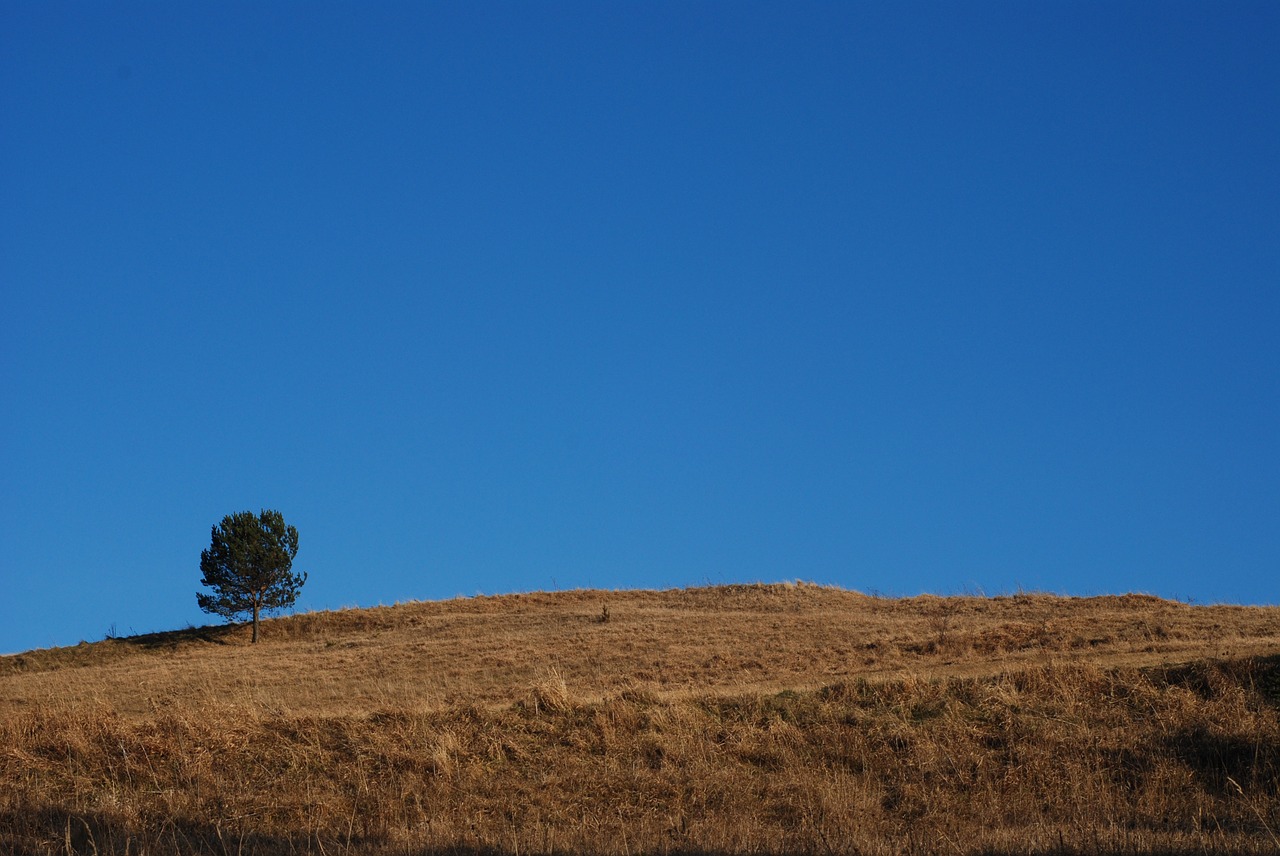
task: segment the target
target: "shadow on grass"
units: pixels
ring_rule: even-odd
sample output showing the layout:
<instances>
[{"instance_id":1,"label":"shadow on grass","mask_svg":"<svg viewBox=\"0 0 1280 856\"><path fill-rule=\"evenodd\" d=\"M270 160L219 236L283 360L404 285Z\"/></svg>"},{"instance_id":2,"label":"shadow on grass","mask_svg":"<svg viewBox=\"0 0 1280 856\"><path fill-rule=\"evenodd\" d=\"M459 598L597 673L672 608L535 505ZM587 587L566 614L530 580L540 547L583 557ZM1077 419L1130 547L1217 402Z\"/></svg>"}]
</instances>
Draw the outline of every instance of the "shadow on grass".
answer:
<instances>
[{"instance_id":1,"label":"shadow on grass","mask_svg":"<svg viewBox=\"0 0 1280 856\"><path fill-rule=\"evenodd\" d=\"M1280 655L1265 655L1212 661L1188 663L1174 666L1157 667L1149 671L1158 676L1163 683L1180 686L1194 692L1203 699L1214 700L1224 689L1233 690L1238 687L1245 687L1271 706L1280 707Z\"/></svg>"},{"instance_id":2,"label":"shadow on grass","mask_svg":"<svg viewBox=\"0 0 1280 856\"><path fill-rule=\"evenodd\" d=\"M319 837L305 834L283 837L225 829L217 824L186 819L161 819L140 831L116 817L98 813L70 812L56 807L37 810L0 812L0 853L29 854L36 856L47 854L90 854L98 856L136 856L143 853L155 856L225 856L229 854L260 854L264 856L305 853L345 854L382 852L376 842L358 838Z\"/></svg>"},{"instance_id":3,"label":"shadow on grass","mask_svg":"<svg viewBox=\"0 0 1280 856\"><path fill-rule=\"evenodd\" d=\"M0 852L41 856L59 854L93 854L97 856L229 856L279 856L311 853L338 856L516 856L514 850L465 844L423 848L394 846L377 839L307 834L275 836L226 829L217 824L186 819L163 819L141 831L112 816L48 808L0 812ZM1065 844L1057 847L960 851L976 856L1135 856L1195 856L1260 852L1230 848L1186 849L1093 846L1079 847ZM957 852L955 843L914 841L884 842L886 850L910 856ZM677 847L651 851L633 851L639 856L736 856L730 851ZM816 851L804 850L750 851L757 856L809 856ZM854 855L863 852L852 846L843 848L834 840L821 852ZM567 856L578 853L589 856L589 851L556 851ZM602 849L613 851L612 842L602 842Z\"/></svg>"},{"instance_id":4,"label":"shadow on grass","mask_svg":"<svg viewBox=\"0 0 1280 856\"><path fill-rule=\"evenodd\" d=\"M1242 736L1214 734L1203 728L1196 728L1171 735L1166 746L1168 752L1182 761L1196 776L1207 791L1223 797L1244 796L1264 796L1271 800L1280 794L1280 747L1266 740Z\"/></svg>"},{"instance_id":5,"label":"shadow on grass","mask_svg":"<svg viewBox=\"0 0 1280 856\"><path fill-rule=\"evenodd\" d=\"M114 641L151 650L168 649L172 650L184 645L202 643L225 645L229 644L228 640L240 630L241 624L225 624L223 625L212 625L122 637L114 637Z\"/></svg>"},{"instance_id":6,"label":"shadow on grass","mask_svg":"<svg viewBox=\"0 0 1280 856\"><path fill-rule=\"evenodd\" d=\"M183 647L199 644L229 645L241 629L240 624L198 627L127 636L108 635L104 640L92 643L82 642L77 645L33 650L17 654L0 656L0 676L19 673L30 673L107 664L130 655L132 649L155 651L173 651Z\"/></svg>"}]
</instances>

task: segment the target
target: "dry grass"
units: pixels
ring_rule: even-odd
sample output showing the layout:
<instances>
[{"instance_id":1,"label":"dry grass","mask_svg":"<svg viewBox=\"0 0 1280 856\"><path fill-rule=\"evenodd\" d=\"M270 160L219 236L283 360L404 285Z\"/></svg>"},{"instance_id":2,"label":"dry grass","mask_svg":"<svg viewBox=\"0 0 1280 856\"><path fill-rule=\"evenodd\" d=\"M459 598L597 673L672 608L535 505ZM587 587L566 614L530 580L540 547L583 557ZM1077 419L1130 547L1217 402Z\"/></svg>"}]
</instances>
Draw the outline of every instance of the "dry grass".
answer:
<instances>
[{"instance_id":1,"label":"dry grass","mask_svg":"<svg viewBox=\"0 0 1280 856\"><path fill-rule=\"evenodd\" d=\"M724 853L1280 853L1280 608L1194 607L1143 596L1079 599L1044 596L884 599L806 584L655 592L576 592L480 598L288 617L266 623L263 643L250 648L244 627L184 631L0 658L0 851L27 853Z\"/></svg>"}]
</instances>

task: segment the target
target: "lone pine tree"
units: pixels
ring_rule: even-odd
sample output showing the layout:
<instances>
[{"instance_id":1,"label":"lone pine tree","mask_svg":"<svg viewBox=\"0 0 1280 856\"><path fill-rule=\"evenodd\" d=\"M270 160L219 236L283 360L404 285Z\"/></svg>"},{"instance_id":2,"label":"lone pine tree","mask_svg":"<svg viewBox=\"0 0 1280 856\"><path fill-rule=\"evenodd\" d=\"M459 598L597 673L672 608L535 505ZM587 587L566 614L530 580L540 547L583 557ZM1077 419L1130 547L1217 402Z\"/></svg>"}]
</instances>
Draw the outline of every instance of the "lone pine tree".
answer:
<instances>
[{"instance_id":1,"label":"lone pine tree","mask_svg":"<svg viewBox=\"0 0 1280 856\"><path fill-rule=\"evenodd\" d=\"M298 549L298 532L293 526L287 526L281 513L274 510L263 510L258 516L248 511L229 515L212 528L211 546L201 554L202 585L212 589L212 593L197 593L197 603L203 611L232 619L239 615L251 614L253 623L252 643L258 642L258 624L260 611L284 608L293 604L306 578L306 574L293 574L290 567Z\"/></svg>"}]
</instances>

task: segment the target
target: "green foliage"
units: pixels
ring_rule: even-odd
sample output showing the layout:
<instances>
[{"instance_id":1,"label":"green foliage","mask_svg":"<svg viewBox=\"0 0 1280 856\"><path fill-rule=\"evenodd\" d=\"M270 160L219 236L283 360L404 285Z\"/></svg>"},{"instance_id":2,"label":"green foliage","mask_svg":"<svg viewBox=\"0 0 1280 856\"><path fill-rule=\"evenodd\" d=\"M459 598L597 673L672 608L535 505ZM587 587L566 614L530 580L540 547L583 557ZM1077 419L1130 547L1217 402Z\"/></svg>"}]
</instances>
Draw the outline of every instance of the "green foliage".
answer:
<instances>
[{"instance_id":1,"label":"green foliage","mask_svg":"<svg viewBox=\"0 0 1280 856\"><path fill-rule=\"evenodd\" d=\"M286 525L280 511L264 510L258 516L248 511L229 515L212 528L211 546L201 554L202 585L211 589L213 593L197 593L197 603L203 611L232 619L241 615L251 615L253 622L253 642L258 640L259 611L285 608L293 604L306 578L306 574L293 574L290 567L298 549L298 534L296 528Z\"/></svg>"}]
</instances>

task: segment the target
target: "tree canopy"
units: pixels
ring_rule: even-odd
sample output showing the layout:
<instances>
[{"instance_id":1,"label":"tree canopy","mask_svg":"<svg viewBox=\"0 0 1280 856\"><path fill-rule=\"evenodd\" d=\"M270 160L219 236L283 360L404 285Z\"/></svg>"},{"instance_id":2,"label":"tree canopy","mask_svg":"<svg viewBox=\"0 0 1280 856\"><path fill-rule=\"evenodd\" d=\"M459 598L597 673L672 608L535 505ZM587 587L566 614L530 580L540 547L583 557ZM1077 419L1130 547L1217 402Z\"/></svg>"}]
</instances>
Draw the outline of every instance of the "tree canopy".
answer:
<instances>
[{"instance_id":1,"label":"tree canopy","mask_svg":"<svg viewBox=\"0 0 1280 856\"><path fill-rule=\"evenodd\" d=\"M280 511L263 510L257 515L247 511L229 515L212 528L211 545L201 555L202 585L211 589L211 593L197 592L197 603L203 611L232 619L238 616L251 614L253 623L252 642L257 643L260 611L286 608L294 603L308 575L291 573L292 563L298 549L298 531L292 526L287 526Z\"/></svg>"}]
</instances>

